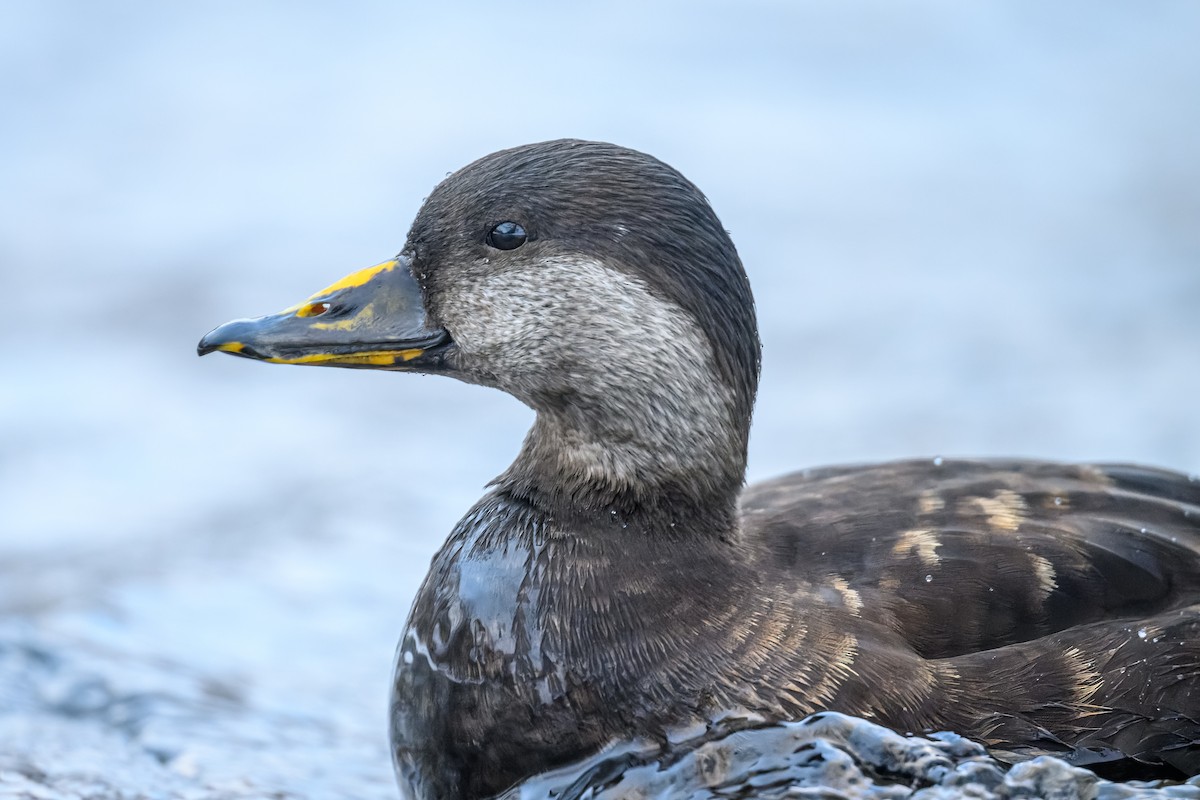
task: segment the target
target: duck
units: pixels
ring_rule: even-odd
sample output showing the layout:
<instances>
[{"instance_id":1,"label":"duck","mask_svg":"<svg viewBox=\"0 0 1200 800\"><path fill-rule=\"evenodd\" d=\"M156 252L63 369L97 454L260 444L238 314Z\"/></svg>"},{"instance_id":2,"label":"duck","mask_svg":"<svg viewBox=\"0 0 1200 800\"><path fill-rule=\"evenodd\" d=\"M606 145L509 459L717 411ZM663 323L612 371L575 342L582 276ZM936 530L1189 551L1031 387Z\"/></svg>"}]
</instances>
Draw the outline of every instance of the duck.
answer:
<instances>
[{"instance_id":1,"label":"duck","mask_svg":"<svg viewBox=\"0 0 1200 800\"><path fill-rule=\"evenodd\" d=\"M442 375L504 391L533 409L536 417L515 459L450 533L417 592L398 645L389 708L391 750L398 783L408 798L486 798L630 740L661 747L832 711L860 717L901 732L955 731L1011 763L1048 753L1111 775L1177 777L1200 773L1200 481L1169 470L1125 464L1071 464L1015 459L926 459L809 469L745 487L747 445L761 362L754 299L736 247L702 192L678 171L652 156L613 144L565 139L503 149L450 174L425 198L398 256L345 278L280 313L225 323L204 336L197 349L261 361Z\"/></svg>"}]
</instances>

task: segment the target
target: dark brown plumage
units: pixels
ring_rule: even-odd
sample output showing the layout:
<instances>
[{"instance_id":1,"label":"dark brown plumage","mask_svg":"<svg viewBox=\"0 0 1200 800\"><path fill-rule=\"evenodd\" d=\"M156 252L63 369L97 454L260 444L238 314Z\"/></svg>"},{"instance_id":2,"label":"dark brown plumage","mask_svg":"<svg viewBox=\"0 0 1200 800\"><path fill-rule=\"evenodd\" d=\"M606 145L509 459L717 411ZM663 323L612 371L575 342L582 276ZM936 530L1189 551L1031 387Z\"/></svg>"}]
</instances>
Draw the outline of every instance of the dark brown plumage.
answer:
<instances>
[{"instance_id":1,"label":"dark brown plumage","mask_svg":"<svg viewBox=\"0 0 1200 800\"><path fill-rule=\"evenodd\" d=\"M1177 473L1123 465L1077 466L1032 462L938 460L816 470L750 487L742 500L748 526L788 572L854 592L870 624L845 623L847 632L860 628L858 663L870 660L872 648L897 647L911 650L913 684L931 689L909 718L888 710L853 710L905 729L951 728L1013 757L1052 751L1079 763L1095 763L1120 754L1148 763L1163 763L1187 775L1200 773L1200 694L1200 587L1200 483ZM1109 772L1140 771L1127 762Z\"/></svg>"},{"instance_id":2,"label":"dark brown plumage","mask_svg":"<svg viewBox=\"0 0 1200 800\"><path fill-rule=\"evenodd\" d=\"M1200 484L1174 473L1123 466L1077 467L1044 462L922 461L809 471L750 487L742 499L743 532L735 539L698 544L687 534L575 521L566 536L538 538L539 514L496 493L481 503L440 554L413 610L406 647L414 665L398 674L397 738L413 783L443 771L459 775L465 796L488 796L520 778L632 734L666 738L665 730L736 709L741 716L793 719L823 708L853 713L906 732L952 730L977 739L1008 760L1050 752L1113 776L1158 777L1200 774ZM458 597L463 574L502 561L513 565L508 579L491 582L485 603ZM445 641L444 647L419 659L421 641Z\"/></svg>"},{"instance_id":3,"label":"dark brown plumage","mask_svg":"<svg viewBox=\"0 0 1200 800\"><path fill-rule=\"evenodd\" d=\"M468 166L439 185L423 207L397 260L352 277L281 315L227 324L205 336L200 348L271 360L441 373L508 391L537 410L537 419L515 462L453 531L418 593L399 652L391 712L394 756L402 788L413 798L482 798L622 740L668 741L831 709L864 716L903 731L953 730L977 738L1009 760L1049 752L1117 774L1174 775L1200 773L1200 484L1176 473L1130 466L1075 466L1030 462L928 460L808 471L740 490L759 359L753 304L737 252L698 189L661 161L612 145L561 140L496 153Z\"/></svg>"}]
</instances>

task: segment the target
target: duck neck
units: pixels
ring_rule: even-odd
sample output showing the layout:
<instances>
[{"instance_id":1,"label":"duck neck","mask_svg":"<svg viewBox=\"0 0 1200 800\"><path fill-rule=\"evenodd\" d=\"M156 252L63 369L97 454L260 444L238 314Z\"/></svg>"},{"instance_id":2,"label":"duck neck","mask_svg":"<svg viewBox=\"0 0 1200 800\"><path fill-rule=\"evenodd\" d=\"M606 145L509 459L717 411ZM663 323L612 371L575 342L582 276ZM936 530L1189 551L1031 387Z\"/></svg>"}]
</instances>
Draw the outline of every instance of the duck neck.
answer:
<instances>
[{"instance_id":1,"label":"duck neck","mask_svg":"<svg viewBox=\"0 0 1200 800\"><path fill-rule=\"evenodd\" d=\"M630 529L652 531L706 531L722 537L736 531L738 498L744 478L748 424L745 412L739 414L732 399L714 392L659 398L664 402L614 408L612 395L599 408L578 397L564 406L540 411L514 464L495 482L501 489L559 519L593 520L605 517Z\"/></svg>"}]
</instances>

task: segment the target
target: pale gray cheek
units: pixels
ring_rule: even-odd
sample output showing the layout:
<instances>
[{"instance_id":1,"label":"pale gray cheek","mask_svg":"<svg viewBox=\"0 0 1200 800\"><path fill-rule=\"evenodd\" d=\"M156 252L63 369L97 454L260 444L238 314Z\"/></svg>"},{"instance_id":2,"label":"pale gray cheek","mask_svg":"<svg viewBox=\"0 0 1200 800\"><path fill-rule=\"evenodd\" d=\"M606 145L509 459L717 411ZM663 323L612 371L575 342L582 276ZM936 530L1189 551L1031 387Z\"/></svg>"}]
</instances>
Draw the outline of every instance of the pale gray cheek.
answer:
<instances>
[{"instance_id":1,"label":"pale gray cheek","mask_svg":"<svg viewBox=\"0 0 1200 800\"><path fill-rule=\"evenodd\" d=\"M550 262L530 266L523 274L513 271L488 275L464 284L446 306L450 315L444 320L462 351L465 362L487 367L495 374L539 376L557 383L565 373L582 383L577 389L603 388L605 382L637 383L653 381L655 374L695 359L697 354L686 350L706 348L686 323L675 318L682 312L668 307L627 278L592 262ZM677 383L680 376L664 376ZM690 376L705 381L712 376Z\"/></svg>"},{"instance_id":2,"label":"pale gray cheek","mask_svg":"<svg viewBox=\"0 0 1200 800\"><path fill-rule=\"evenodd\" d=\"M554 261L528 265L523 273L513 271L485 274L472 281L461 281L443 319L459 346L463 377L507 391L540 411L549 411L568 434L579 468L630 476L647 470L674 470L685 464L698 467L730 446L719 437L729 429L732 399L711 368L712 349L693 321L680 309L657 298L643 285L594 261ZM572 396L571 405L541 408L540 398Z\"/></svg>"},{"instance_id":3,"label":"pale gray cheek","mask_svg":"<svg viewBox=\"0 0 1200 800\"><path fill-rule=\"evenodd\" d=\"M514 305L512 296L502 302L492 303L466 301L457 306L454 315L443 320L459 348L456 365L465 379L505 391L528 405L536 407L535 395L542 392L561 390L569 380L562 369L553 341L556 337L552 326L543 315L526 315L523 308Z\"/></svg>"},{"instance_id":4,"label":"pale gray cheek","mask_svg":"<svg viewBox=\"0 0 1200 800\"><path fill-rule=\"evenodd\" d=\"M529 375L564 369L606 355L599 349L607 343L612 351L612 332L601 330L613 322L603 316L593 294L548 278L534 270L523 279L518 275L495 276L464 287L449 303L450 311L444 320L466 358L473 363L488 364L496 371L504 370Z\"/></svg>"},{"instance_id":5,"label":"pale gray cheek","mask_svg":"<svg viewBox=\"0 0 1200 800\"><path fill-rule=\"evenodd\" d=\"M552 356L551 339L555 324L554 320L523 306L521 299L509 296L502 302L493 304L469 303L464 306L465 313L450 330L464 353L481 362L489 362L498 367L525 371Z\"/></svg>"}]
</instances>

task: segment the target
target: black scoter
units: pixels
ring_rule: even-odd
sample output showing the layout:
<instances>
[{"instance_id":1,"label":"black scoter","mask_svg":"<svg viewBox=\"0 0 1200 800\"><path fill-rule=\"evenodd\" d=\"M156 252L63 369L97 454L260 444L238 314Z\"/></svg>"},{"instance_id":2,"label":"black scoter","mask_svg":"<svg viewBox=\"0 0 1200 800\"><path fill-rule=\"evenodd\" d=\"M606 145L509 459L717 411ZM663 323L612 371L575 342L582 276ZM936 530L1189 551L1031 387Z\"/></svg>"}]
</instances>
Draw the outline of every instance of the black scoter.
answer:
<instances>
[{"instance_id":1,"label":"black scoter","mask_svg":"<svg viewBox=\"0 0 1200 800\"><path fill-rule=\"evenodd\" d=\"M735 247L701 191L670 166L639 152L605 143L559 140L497 151L446 177L426 200L396 258L350 276L280 314L224 324L203 337L198 349L275 362L442 374L507 391L535 410L537 417L516 459L449 535L418 592L398 649L390 716L394 764L409 798L483 798L620 741L671 742L724 727L766 724L828 709L866 717L901 731L952 730L976 739L1009 761L1047 753L1129 774L1174 776L1200 773L1200 482L1169 471L1128 465L1073 465L1017 460L924 460L807 470L743 489L748 431L759 376L760 348L750 287Z\"/></svg>"}]
</instances>

